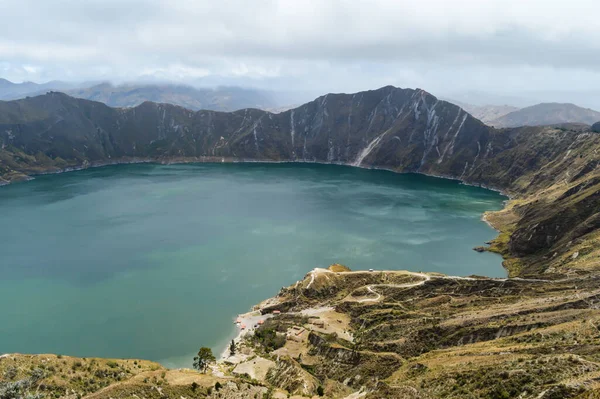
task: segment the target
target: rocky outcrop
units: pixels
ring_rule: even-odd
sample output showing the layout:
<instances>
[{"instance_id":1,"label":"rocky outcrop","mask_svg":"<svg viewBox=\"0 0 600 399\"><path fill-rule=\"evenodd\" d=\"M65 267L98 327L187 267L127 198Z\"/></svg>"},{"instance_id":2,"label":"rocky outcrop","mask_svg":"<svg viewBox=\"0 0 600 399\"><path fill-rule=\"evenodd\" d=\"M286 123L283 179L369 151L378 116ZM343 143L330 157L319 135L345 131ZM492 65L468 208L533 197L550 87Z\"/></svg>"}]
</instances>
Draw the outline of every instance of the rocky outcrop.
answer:
<instances>
[{"instance_id":1,"label":"rocky outcrop","mask_svg":"<svg viewBox=\"0 0 600 399\"><path fill-rule=\"evenodd\" d=\"M311 355L317 356L320 360L314 369L314 373L323 380L332 378L356 389L366 386L371 387L375 386L377 382L390 376L392 372L402 365L404 359L395 353L388 353L381 351L376 351L353 349L341 345L336 341L336 337L324 336L315 332L310 332L308 339Z\"/></svg>"},{"instance_id":2,"label":"rocky outcrop","mask_svg":"<svg viewBox=\"0 0 600 399\"><path fill-rule=\"evenodd\" d=\"M295 360L286 357L278 359L275 366L269 369L266 379L272 385L285 390L293 394L305 396L311 396L315 394L318 387L319 383L312 375L303 369Z\"/></svg>"},{"instance_id":3,"label":"rocky outcrop","mask_svg":"<svg viewBox=\"0 0 600 399\"><path fill-rule=\"evenodd\" d=\"M321 335L311 331L308 338L310 345L312 345L314 353L327 358L334 362L352 365L358 365L361 361L361 355L358 351L343 347L339 345L332 345L323 337Z\"/></svg>"}]
</instances>

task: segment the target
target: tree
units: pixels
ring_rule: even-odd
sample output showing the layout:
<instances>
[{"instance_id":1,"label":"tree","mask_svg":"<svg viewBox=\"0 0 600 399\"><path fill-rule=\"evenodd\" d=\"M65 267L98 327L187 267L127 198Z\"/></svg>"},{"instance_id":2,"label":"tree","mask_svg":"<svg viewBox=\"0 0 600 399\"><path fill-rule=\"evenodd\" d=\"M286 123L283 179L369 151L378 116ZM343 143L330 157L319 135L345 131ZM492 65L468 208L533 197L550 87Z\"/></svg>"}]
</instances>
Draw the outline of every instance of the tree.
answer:
<instances>
[{"instance_id":1,"label":"tree","mask_svg":"<svg viewBox=\"0 0 600 399\"><path fill-rule=\"evenodd\" d=\"M234 340L232 340L229 347L230 355L230 356L234 356L235 355L236 347L235 349L235 344Z\"/></svg>"},{"instance_id":2,"label":"tree","mask_svg":"<svg viewBox=\"0 0 600 399\"><path fill-rule=\"evenodd\" d=\"M207 369L210 363L214 362L216 360L213 354L211 349L206 347L202 347L194 358L193 367L198 370L204 373Z\"/></svg>"}]
</instances>

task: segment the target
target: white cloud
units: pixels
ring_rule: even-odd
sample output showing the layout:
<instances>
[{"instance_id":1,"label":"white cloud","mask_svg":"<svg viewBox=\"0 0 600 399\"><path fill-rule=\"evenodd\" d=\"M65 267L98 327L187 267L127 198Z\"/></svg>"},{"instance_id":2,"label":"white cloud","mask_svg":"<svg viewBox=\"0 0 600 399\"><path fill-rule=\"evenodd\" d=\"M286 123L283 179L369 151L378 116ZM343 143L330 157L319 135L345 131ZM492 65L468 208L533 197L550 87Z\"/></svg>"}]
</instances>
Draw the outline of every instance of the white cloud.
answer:
<instances>
[{"instance_id":1,"label":"white cloud","mask_svg":"<svg viewBox=\"0 0 600 399\"><path fill-rule=\"evenodd\" d=\"M221 0L0 0L3 22L0 26L0 57L6 77L16 80L73 79L112 79L118 81L151 78L181 81L222 82L342 91L388 84L452 91L461 89L502 90L508 87L532 90L569 88L574 85L600 90L600 30L597 23L600 7L598 0L423 0L419 1L395 0Z\"/></svg>"}]
</instances>

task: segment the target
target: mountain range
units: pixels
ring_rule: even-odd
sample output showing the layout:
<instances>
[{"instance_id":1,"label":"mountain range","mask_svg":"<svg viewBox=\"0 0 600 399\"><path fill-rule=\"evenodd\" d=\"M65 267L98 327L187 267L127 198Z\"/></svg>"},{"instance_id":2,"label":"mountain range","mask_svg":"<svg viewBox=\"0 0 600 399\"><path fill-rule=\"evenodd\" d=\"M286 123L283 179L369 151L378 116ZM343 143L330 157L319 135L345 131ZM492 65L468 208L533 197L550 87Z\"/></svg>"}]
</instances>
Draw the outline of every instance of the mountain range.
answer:
<instances>
[{"instance_id":1,"label":"mountain range","mask_svg":"<svg viewBox=\"0 0 600 399\"><path fill-rule=\"evenodd\" d=\"M134 83L115 85L108 83L82 83L78 84L56 81L41 84L26 82L17 84L0 78L0 100L12 100L44 94L49 91L60 91L74 97L102 102L112 107L133 107L148 101L178 105L191 110L233 111L248 108L255 108L279 113L293 107L289 104L298 103L307 96L301 93L288 93L230 86L224 86L212 88L197 88L185 85L169 84L150 84ZM475 105L464 102L447 99L486 124L500 128L505 127L552 125L567 123L578 123L591 124L600 119L600 112L566 103L543 103L523 108L507 105Z\"/></svg>"},{"instance_id":2,"label":"mountain range","mask_svg":"<svg viewBox=\"0 0 600 399\"><path fill-rule=\"evenodd\" d=\"M31 82L13 83L5 79L0 79L0 100L15 100L30 96L42 95L49 91L61 91L71 96L101 102L114 107L131 107L136 106L146 101L175 104L193 110L205 109L219 111L232 111L245 108L256 108L274 111L281 111L289 108L289 104L296 102L306 96L301 93L278 92L231 86L223 86L212 88L197 88L185 85L169 84L132 84L113 85L109 83L70 83L55 81L39 84Z\"/></svg>"},{"instance_id":3,"label":"mountain range","mask_svg":"<svg viewBox=\"0 0 600 399\"><path fill-rule=\"evenodd\" d=\"M31 96L44 94L50 90L55 90L66 91L74 88L77 85L59 81L52 81L40 84L32 82L14 83L0 77L0 100L13 100L23 98L27 96Z\"/></svg>"},{"instance_id":4,"label":"mountain range","mask_svg":"<svg viewBox=\"0 0 600 399\"><path fill-rule=\"evenodd\" d=\"M600 112L584 108L568 103L543 103L513 111L488 121L489 124L496 127L508 127L527 126L550 125L568 123L582 123L590 125L600 120Z\"/></svg>"},{"instance_id":5,"label":"mountain range","mask_svg":"<svg viewBox=\"0 0 600 399\"><path fill-rule=\"evenodd\" d=\"M218 111L232 111L245 108L274 109L282 105L277 101L275 93L260 90L235 87L222 87L201 89L182 85L139 85L129 84L114 86L108 83L104 83L90 87L65 91L69 95L79 98L102 102L112 107L131 107L136 106L146 101L161 103L168 103L181 106L193 110L198 110L202 109Z\"/></svg>"},{"instance_id":6,"label":"mountain range","mask_svg":"<svg viewBox=\"0 0 600 399\"><path fill-rule=\"evenodd\" d=\"M453 103L461 107L478 119L487 124L499 128L525 126L533 126L556 125L568 123L572 123L576 124L580 123L589 125L594 123L600 119L600 112L578 106L574 104L566 103L542 103L522 108L520 108L510 105L484 105L480 106L449 99L448 101Z\"/></svg>"}]
</instances>

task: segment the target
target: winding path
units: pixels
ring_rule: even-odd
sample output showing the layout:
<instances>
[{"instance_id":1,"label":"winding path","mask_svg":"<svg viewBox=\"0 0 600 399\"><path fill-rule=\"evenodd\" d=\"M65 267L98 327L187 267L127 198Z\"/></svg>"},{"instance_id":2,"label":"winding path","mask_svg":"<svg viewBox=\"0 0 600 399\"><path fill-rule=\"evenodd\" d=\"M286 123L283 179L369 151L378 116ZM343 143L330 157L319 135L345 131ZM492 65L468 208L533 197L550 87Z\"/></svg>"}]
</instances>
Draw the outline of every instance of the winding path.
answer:
<instances>
[{"instance_id":1,"label":"winding path","mask_svg":"<svg viewBox=\"0 0 600 399\"><path fill-rule=\"evenodd\" d=\"M379 271L381 272L411 275L420 277L422 280L413 283L395 284L370 284L365 287L371 293L378 296L374 298L353 299L350 293L344 300L361 303L370 302L377 302L382 300L383 295L375 290L376 287L409 288L420 286L433 279L454 280L474 281L481 280L488 280L502 282L510 281L535 282L563 282L576 280L578 278L567 278L558 280L542 279L533 278L529 279L517 277L513 278L487 278L483 279L470 277L435 275L429 275L421 272L401 271ZM311 273L311 282L308 284L307 289L311 286L314 281L316 273L336 273L326 269L314 269ZM371 274L377 272L367 271L351 271L347 272L336 272L339 274L358 274L362 273Z\"/></svg>"},{"instance_id":2,"label":"winding path","mask_svg":"<svg viewBox=\"0 0 600 399\"><path fill-rule=\"evenodd\" d=\"M369 302L376 302L380 300L382 296L382 295L373 290L372 286L370 284L368 287L367 285L367 290L372 293L377 295L377 297L375 298L367 298L359 300L356 301L360 303Z\"/></svg>"}]
</instances>

